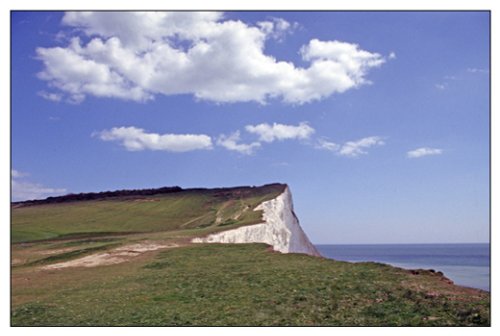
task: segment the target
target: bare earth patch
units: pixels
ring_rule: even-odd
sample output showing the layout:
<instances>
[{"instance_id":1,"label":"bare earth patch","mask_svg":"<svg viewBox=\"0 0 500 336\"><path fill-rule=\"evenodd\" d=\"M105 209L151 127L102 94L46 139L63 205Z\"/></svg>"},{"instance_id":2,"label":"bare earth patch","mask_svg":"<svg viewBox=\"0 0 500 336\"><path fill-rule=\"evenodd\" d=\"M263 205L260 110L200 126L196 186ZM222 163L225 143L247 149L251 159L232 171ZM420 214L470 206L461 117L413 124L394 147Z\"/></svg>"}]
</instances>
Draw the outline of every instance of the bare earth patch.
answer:
<instances>
[{"instance_id":1,"label":"bare earth patch","mask_svg":"<svg viewBox=\"0 0 500 336\"><path fill-rule=\"evenodd\" d=\"M71 267L92 267L116 264L128 261L130 259L146 252L167 248L171 248L178 247L179 245L172 243L164 245L150 242L143 242L124 246L111 250L107 252L99 253L68 261L45 266L41 269L50 270Z\"/></svg>"},{"instance_id":2,"label":"bare earth patch","mask_svg":"<svg viewBox=\"0 0 500 336\"><path fill-rule=\"evenodd\" d=\"M61 249L54 249L42 251L37 251L37 254L44 255L48 255L64 253L69 252L76 249L77 248L71 247L67 248Z\"/></svg>"},{"instance_id":3,"label":"bare earth patch","mask_svg":"<svg viewBox=\"0 0 500 336\"><path fill-rule=\"evenodd\" d=\"M17 258L12 258L11 263L12 266L18 265L23 263L24 261L24 260Z\"/></svg>"}]
</instances>

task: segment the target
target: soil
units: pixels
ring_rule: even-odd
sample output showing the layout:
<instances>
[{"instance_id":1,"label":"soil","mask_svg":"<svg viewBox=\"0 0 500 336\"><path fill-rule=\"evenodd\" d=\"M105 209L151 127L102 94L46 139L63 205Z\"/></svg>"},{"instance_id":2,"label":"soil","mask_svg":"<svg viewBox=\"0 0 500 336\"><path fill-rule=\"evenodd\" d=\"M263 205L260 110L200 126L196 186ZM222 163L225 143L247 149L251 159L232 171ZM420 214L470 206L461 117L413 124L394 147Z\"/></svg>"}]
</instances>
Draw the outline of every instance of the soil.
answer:
<instances>
[{"instance_id":1,"label":"soil","mask_svg":"<svg viewBox=\"0 0 500 336\"><path fill-rule=\"evenodd\" d=\"M63 262L45 266L41 269L50 270L72 267L92 267L115 264L125 262L132 258L147 252L168 248L178 247L180 245L172 243L163 245L161 244L150 242L143 242L124 246L102 253L97 253L73 260Z\"/></svg>"}]
</instances>

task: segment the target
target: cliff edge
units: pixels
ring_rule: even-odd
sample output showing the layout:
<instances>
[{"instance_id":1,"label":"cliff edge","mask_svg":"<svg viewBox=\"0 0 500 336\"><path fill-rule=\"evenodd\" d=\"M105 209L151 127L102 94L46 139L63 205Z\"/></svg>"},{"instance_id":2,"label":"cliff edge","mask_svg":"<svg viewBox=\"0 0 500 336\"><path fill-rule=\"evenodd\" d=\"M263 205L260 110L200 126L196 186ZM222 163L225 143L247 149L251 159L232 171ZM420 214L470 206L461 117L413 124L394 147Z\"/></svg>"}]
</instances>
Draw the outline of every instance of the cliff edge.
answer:
<instances>
[{"instance_id":1,"label":"cliff edge","mask_svg":"<svg viewBox=\"0 0 500 336\"><path fill-rule=\"evenodd\" d=\"M263 210L263 223L245 226L217 233L211 234L203 238L196 238L192 239L192 243L266 243L272 246L274 250L284 253L302 253L320 257L319 253L303 231L293 210L293 203L291 193L287 185L283 193L273 199L263 202L253 210Z\"/></svg>"}]
</instances>

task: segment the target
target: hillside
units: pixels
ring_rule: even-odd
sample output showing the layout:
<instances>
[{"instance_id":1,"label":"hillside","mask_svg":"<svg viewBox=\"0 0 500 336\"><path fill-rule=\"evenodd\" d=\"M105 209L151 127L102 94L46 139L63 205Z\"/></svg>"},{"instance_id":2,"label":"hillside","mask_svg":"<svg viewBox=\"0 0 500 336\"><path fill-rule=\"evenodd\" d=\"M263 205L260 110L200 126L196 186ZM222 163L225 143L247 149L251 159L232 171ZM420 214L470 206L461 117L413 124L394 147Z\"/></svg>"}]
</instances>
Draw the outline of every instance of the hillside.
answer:
<instances>
[{"instance_id":1,"label":"hillside","mask_svg":"<svg viewBox=\"0 0 500 336\"><path fill-rule=\"evenodd\" d=\"M131 191L122 191L98 193L92 193L54 197L42 200L13 203L12 216L12 239L13 243L53 239L68 239L72 238L145 233L163 233L176 231L174 235L182 236L191 235L201 235L223 229L260 222L262 212L252 210L264 201L274 198L283 192L286 186L282 184L272 184L259 187L245 187L206 189L194 189L166 188Z\"/></svg>"},{"instance_id":2,"label":"hillside","mask_svg":"<svg viewBox=\"0 0 500 336\"><path fill-rule=\"evenodd\" d=\"M374 263L351 264L297 253L284 254L275 251L280 247L263 244L203 244L207 241L242 242L240 237L264 239L275 235L281 236L284 231L262 231L263 223L276 228L281 220L297 226L287 226L295 236L302 232L295 216L287 186L281 183L264 186L210 189L185 189L175 188L83 194L49 199L45 201L15 203L12 207L12 325L21 326L64 325L74 326L93 325L105 326L120 325L443 325L489 325L489 293L456 286L436 272L422 271L414 272ZM309 241L305 235L299 239L286 240L292 253ZM283 241L274 236L270 243Z\"/></svg>"}]
</instances>

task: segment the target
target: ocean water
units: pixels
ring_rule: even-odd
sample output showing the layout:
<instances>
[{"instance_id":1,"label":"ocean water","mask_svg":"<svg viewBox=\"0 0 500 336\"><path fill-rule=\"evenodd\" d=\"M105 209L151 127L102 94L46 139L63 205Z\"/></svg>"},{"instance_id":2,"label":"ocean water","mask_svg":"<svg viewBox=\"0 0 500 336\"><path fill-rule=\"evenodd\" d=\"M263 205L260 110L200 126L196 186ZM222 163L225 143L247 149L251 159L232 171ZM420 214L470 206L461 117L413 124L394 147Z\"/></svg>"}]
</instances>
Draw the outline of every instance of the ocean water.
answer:
<instances>
[{"instance_id":1,"label":"ocean water","mask_svg":"<svg viewBox=\"0 0 500 336\"><path fill-rule=\"evenodd\" d=\"M455 284L490 291L490 248L488 244L382 244L378 245L315 245L324 257L337 260L354 262L371 261L384 263L407 269L432 269L443 272L445 276L452 280Z\"/></svg>"}]
</instances>

